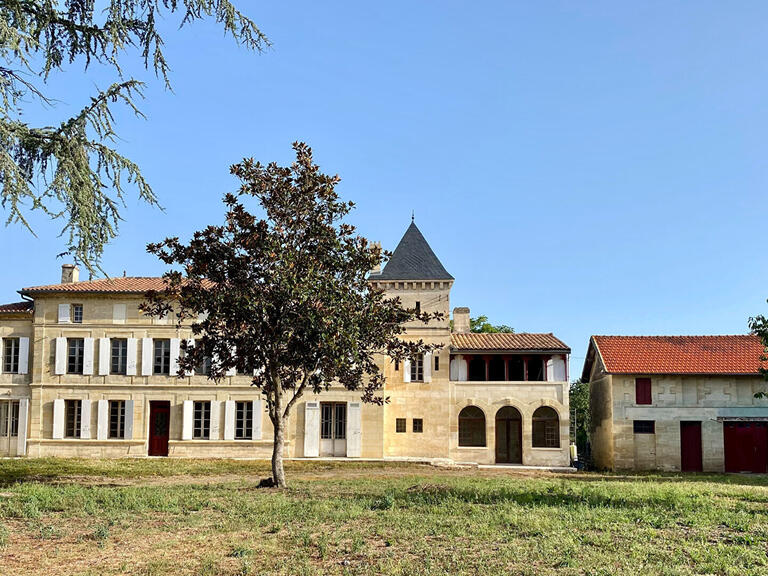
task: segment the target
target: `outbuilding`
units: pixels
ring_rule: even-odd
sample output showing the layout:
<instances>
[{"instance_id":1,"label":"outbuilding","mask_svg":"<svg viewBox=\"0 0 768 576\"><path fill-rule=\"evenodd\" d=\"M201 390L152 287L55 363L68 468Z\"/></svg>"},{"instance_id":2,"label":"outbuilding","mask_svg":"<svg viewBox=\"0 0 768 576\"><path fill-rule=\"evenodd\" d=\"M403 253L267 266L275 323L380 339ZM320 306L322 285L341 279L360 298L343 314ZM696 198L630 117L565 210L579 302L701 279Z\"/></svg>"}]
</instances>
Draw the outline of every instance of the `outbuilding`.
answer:
<instances>
[{"instance_id":1,"label":"outbuilding","mask_svg":"<svg viewBox=\"0 0 768 576\"><path fill-rule=\"evenodd\" d=\"M768 400L755 396L768 388L760 370L767 365L761 358L765 353L761 340L753 335L730 335L726 336L591 336L581 379L590 383L591 443L593 464L600 469L695 471L764 473L768 471Z\"/></svg>"}]
</instances>

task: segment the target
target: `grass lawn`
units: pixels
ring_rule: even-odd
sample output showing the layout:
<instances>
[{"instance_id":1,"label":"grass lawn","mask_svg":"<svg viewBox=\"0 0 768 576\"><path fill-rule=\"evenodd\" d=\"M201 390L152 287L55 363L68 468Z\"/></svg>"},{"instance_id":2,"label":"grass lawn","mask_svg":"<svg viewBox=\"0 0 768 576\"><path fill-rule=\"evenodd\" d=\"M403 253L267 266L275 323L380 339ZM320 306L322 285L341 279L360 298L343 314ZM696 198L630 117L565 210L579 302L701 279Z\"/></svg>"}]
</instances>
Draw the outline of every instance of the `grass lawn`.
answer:
<instances>
[{"instance_id":1,"label":"grass lawn","mask_svg":"<svg viewBox=\"0 0 768 576\"><path fill-rule=\"evenodd\" d=\"M465 469L450 470L410 464L293 462L286 465L290 487L286 492L257 487L259 478L267 475L269 463L248 461L110 460L0 460L0 575L71 574L218 575L261 574L657 574L768 574L768 478L740 476L558 474Z\"/></svg>"}]
</instances>

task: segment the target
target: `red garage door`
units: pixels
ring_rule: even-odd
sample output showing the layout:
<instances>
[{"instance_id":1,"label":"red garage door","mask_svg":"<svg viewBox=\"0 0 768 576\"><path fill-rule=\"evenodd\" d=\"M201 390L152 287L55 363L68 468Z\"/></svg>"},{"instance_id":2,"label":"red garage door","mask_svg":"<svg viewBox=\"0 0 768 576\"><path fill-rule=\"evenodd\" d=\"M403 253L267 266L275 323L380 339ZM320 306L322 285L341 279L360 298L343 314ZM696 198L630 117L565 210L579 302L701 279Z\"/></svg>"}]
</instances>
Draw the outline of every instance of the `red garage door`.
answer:
<instances>
[{"instance_id":1,"label":"red garage door","mask_svg":"<svg viewBox=\"0 0 768 576\"><path fill-rule=\"evenodd\" d=\"M768 423L752 421L733 421L724 423L724 438L725 472L743 472L766 473L768 464Z\"/></svg>"}]
</instances>

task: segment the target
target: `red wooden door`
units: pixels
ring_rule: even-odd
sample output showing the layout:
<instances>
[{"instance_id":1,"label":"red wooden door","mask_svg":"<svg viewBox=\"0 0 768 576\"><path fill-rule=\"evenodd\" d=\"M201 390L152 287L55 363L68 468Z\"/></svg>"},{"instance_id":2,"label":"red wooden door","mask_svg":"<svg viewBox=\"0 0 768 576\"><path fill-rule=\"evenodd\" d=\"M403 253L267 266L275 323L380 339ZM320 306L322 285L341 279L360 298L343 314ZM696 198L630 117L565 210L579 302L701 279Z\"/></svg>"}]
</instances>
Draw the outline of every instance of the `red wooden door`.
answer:
<instances>
[{"instance_id":1,"label":"red wooden door","mask_svg":"<svg viewBox=\"0 0 768 576\"><path fill-rule=\"evenodd\" d=\"M153 456L168 456L168 450L170 413L170 401L150 401L150 408L149 437L148 455Z\"/></svg>"},{"instance_id":2,"label":"red wooden door","mask_svg":"<svg viewBox=\"0 0 768 576\"><path fill-rule=\"evenodd\" d=\"M681 471L694 472L703 470L702 461L702 448L701 425L700 421L680 421L681 435Z\"/></svg>"},{"instance_id":3,"label":"red wooden door","mask_svg":"<svg viewBox=\"0 0 768 576\"><path fill-rule=\"evenodd\" d=\"M724 422L725 472L744 472L765 473L768 468L768 423L750 421Z\"/></svg>"}]
</instances>

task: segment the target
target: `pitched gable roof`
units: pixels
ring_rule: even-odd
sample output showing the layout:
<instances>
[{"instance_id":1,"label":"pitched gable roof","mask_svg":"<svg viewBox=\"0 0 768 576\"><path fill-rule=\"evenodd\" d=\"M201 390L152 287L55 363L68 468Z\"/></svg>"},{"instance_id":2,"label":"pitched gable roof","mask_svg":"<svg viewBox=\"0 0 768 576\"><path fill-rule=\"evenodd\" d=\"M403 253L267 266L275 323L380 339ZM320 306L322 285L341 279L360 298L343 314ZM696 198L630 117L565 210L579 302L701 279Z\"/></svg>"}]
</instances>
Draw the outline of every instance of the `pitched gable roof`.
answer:
<instances>
[{"instance_id":1,"label":"pitched gable roof","mask_svg":"<svg viewBox=\"0 0 768 576\"><path fill-rule=\"evenodd\" d=\"M371 275L371 280L453 280L452 276L448 273L434 253L413 221L407 230L381 273L377 275Z\"/></svg>"},{"instance_id":2,"label":"pitched gable roof","mask_svg":"<svg viewBox=\"0 0 768 576\"><path fill-rule=\"evenodd\" d=\"M159 291L165 289L165 280L161 277L116 277L113 278L79 282L28 287L19 291L20 293L33 295L47 293L121 293L142 294L150 290L155 290Z\"/></svg>"},{"instance_id":3,"label":"pitched gable roof","mask_svg":"<svg viewBox=\"0 0 768 576\"><path fill-rule=\"evenodd\" d=\"M592 336L582 377L588 380L596 352L601 357L606 373L635 374L681 374L758 375L761 367L768 368L768 363L759 360L765 352L760 339L754 335L726 335L722 336Z\"/></svg>"},{"instance_id":4,"label":"pitched gable roof","mask_svg":"<svg viewBox=\"0 0 768 576\"><path fill-rule=\"evenodd\" d=\"M33 308L33 302L27 301L21 301L23 302L18 302L0 305L0 314L15 313L22 313L31 312Z\"/></svg>"},{"instance_id":5,"label":"pitched gable roof","mask_svg":"<svg viewBox=\"0 0 768 576\"><path fill-rule=\"evenodd\" d=\"M452 349L469 351L473 350L498 351L504 350L527 351L557 351L567 353L571 352L567 345L550 333L452 333L451 338Z\"/></svg>"}]
</instances>

